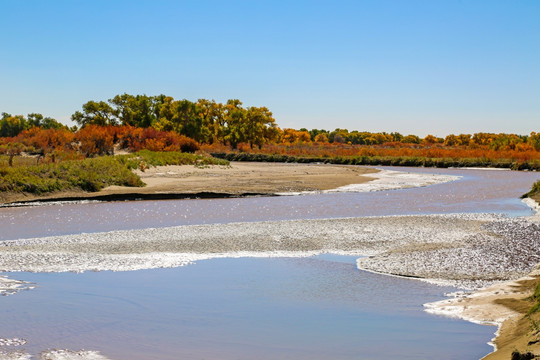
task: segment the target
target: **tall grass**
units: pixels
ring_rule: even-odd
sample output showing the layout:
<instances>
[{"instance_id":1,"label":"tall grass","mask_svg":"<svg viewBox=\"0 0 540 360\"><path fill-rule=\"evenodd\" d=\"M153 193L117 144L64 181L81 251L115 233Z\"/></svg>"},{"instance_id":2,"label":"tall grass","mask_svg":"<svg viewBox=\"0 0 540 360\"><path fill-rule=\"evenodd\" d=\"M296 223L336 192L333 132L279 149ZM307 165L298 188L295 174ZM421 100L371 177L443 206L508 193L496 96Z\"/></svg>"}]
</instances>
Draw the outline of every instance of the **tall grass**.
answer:
<instances>
[{"instance_id":1,"label":"tall grass","mask_svg":"<svg viewBox=\"0 0 540 360\"><path fill-rule=\"evenodd\" d=\"M176 152L154 152L145 150L133 154L116 156L106 156L81 160L71 160L37 165L33 165L35 160L27 160L15 163L13 167L8 166L5 157L0 156L0 192L25 192L39 195L58 191L75 190L82 190L92 192L98 191L107 186L114 185L136 187L141 187L145 185L138 176L131 171L132 169L144 167L163 165L180 165L191 164L204 166L209 165L228 165L229 161L196 155Z\"/></svg>"},{"instance_id":2,"label":"tall grass","mask_svg":"<svg viewBox=\"0 0 540 360\"><path fill-rule=\"evenodd\" d=\"M64 190L73 190L77 189L94 192L110 185L131 186L144 186L143 182L123 164L112 157L101 157L92 159L68 161L57 163L12 167L0 167L0 191L7 192L26 192L36 194L41 194Z\"/></svg>"},{"instance_id":3,"label":"tall grass","mask_svg":"<svg viewBox=\"0 0 540 360\"><path fill-rule=\"evenodd\" d=\"M142 162L147 166L181 165L197 165L201 166L214 165L229 165L229 161L222 159L188 153L174 152L157 152L146 150L141 150L141 151L126 155L118 155L116 158L130 169L140 168Z\"/></svg>"},{"instance_id":4,"label":"tall grass","mask_svg":"<svg viewBox=\"0 0 540 360\"><path fill-rule=\"evenodd\" d=\"M540 194L540 181L536 181L538 182L534 183L532 188L528 193L523 196L525 197L531 197L535 195ZM539 297L540 299L540 296Z\"/></svg>"},{"instance_id":5,"label":"tall grass","mask_svg":"<svg viewBox=\"0 0 540 360\"><path fill-rule=\"evenodd\" d=\"M536 285L535 290L532 296L531 297L532 300L536 302L534 304L531 308L528 313L529 315L537 312L540 311L540 283Z\"/></svg>"}]
</instances>

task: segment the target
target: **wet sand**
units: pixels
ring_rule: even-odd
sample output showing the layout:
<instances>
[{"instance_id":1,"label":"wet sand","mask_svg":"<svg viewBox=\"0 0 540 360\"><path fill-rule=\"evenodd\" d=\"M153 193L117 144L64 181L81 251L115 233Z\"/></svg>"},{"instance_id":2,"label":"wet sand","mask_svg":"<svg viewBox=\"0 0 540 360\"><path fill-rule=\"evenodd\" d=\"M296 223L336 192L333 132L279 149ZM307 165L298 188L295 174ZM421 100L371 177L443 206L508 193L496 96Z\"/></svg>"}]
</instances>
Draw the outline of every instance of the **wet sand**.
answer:
<instances>
[{"instance_id":1,"label":"wet sand","mask_svg":"<svg viewBox=\"0 0 540 360\"><path fill-rule=\"evenodd\" d=\"M540 268L538 267L528 275L513 281L498 283L473 293L455 293L451 299L441 301L424 305L427 312L440 315L461 318L475 323L498 326L496 336L493 340L495 351L482 359L489 360L509 360L513 351L518 350L523 353L529 351L537 355L540 351L539 335L532 325L532 321L527 318L527 313L533 304L528 297L532 295L534 288L540 281ZM540 315L532 315L534 320L538 322Z\"/></svg>"}]
</instances>

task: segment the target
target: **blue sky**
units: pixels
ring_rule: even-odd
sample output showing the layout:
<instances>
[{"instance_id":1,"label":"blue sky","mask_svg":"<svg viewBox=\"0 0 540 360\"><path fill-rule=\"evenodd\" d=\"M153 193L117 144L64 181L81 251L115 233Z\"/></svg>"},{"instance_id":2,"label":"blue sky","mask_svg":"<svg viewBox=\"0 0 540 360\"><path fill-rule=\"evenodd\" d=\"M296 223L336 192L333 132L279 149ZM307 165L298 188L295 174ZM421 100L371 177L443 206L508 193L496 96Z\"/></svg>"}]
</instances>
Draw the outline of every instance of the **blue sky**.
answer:
<instances>
[{"instance_id":1,"label":"blue sky","mask_svg":"<svg viewBox=\"0 0 540 360\"><path fill-rule=\"evenodd\" d=\"M268 106L281 127L382 131L444 136L450 133L499 132L526 134L540 129L540 1L405 0L343 1L145 1L30 1L0 0L2 27L0 34L0 111L16 114L39 112L67 123L71 114L89 100L105 100L122 93L155 95L163 93L178 99L207 98L222 102L237 97L247 106Z\"/></svg>"}]
</instances>

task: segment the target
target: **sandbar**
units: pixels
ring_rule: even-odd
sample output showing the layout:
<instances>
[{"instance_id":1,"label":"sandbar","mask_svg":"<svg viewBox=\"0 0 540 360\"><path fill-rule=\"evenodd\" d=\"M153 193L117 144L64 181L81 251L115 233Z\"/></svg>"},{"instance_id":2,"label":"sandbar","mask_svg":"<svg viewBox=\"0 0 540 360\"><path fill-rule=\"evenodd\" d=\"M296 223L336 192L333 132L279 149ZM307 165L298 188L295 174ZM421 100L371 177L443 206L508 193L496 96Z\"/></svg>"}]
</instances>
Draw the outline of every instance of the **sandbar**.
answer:
<instances>
[{"instance_id":1,"label":"sandbar","mask_svg":"<svg viewBox=\"0 0 540 360\"><path fill-rule=\"evenodd\" d=\"M138 170L134 171L146 185L145 187L132 187L110 186L97 192L65 191L47 194L41 196L24 193L0 193L0 203L9 203L31 201L78 200L88 199L111 200L159 199L225 197L234 197L256 195L275 195L276 193L322 191L337 188L347 185L365 183L374 179L365 175L378 173L376 169L367 167L347 165L315 164L231 162L230 166L214 166L200 167L189 165L152 167L144 171Z\"/></svg>"}]
</instances>

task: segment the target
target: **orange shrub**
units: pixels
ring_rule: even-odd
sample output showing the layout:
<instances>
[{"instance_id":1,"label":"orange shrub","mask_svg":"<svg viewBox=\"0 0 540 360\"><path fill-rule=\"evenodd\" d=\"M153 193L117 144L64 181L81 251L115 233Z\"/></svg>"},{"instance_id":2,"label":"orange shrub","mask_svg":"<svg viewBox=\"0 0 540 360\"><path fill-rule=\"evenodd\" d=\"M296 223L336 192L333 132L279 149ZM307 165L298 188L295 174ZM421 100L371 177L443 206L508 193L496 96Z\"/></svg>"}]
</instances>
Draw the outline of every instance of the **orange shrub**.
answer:
<instances>
[{"instance_id":1,"label":"orange shrub","mask_svg":"<svg viewBox=\"0 0 540 360\"><path fill-rule=\"evenodd\" d=\"M35 149L43 155L56 150L61 150L66 151L74 149L74 143L75 135L70 131L66 129L44 129L37 127L21 132L15 139L15 140Z\"/></svg>"},{"instance_id":2,"label":"orange shrub","mask_svg":"<svg viewBox=\"0 0 540 360\"><path fill-rule=\"evenodd\" d=\"M119 141L120 147L134 151L139 151L145 149L153 151L171 151L194 152L199 150L199 144L194 140L174 132L166 131L160 131L153 128L146 128L124 127L124 130L118 134L120 134Z\"/></svg>"},{"instance_id":3,"label":"orange shrub","mask_svg":"<svg viewBox=\"0 0 540 360\"><path fill-rule=\"evenodd\" d=\"M87 125L81 129L76 133L75 138L79 143L79 149L85 156L89 157L97 155L113 154L114 136L114 130L110 131L112 127L92 125Z\"/></svg>"}]
</instances>

